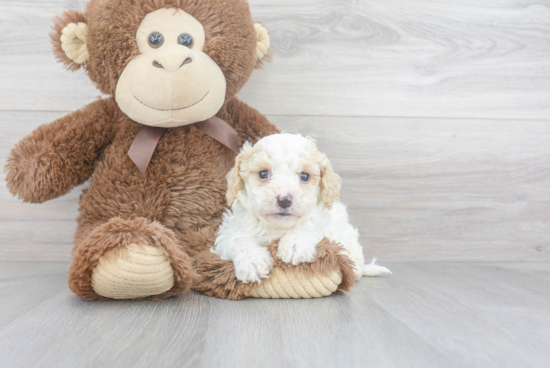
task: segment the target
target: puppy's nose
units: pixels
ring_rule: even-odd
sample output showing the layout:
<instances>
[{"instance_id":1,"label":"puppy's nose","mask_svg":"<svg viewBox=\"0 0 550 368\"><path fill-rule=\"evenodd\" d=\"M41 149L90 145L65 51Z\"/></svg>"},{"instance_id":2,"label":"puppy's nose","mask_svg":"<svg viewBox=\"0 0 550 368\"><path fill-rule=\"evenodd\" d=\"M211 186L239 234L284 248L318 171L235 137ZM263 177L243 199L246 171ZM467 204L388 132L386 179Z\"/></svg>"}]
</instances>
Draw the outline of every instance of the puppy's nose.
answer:
<instances>
[{"instance_id":1,"label":"puppy's nose","mask_svg":"<svg viewBox=\"0 0 550 368\"><path fill-rule=\"evenodd\" d=\"M292 197L293 196L289 195L284 197L277 196L277 202L278 206L284 209L285 209L291 206L292 204Z\"/></svg>"}]
</instances>

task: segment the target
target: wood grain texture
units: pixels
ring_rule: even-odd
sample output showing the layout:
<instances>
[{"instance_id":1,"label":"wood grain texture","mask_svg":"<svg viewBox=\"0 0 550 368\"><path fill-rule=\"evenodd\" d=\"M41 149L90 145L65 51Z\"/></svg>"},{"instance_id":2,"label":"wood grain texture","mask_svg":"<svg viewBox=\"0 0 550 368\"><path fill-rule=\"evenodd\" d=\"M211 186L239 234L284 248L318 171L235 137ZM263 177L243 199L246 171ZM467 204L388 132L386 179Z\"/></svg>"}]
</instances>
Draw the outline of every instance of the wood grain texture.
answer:
<instances>
[{"instance_id":1,"label":"wood grain texture","mask_svg":"<svg viewBox=\"0 0 550 368\"><path fill-rule=\"evenodd\" d=\"M330 117L269 116L272 121L283 130L308 134L317 139L319 148L327 153L337 171L343 178L342 201L348 205L352 221L359 228L367 259L375 255L383 260L402 261L550 261L550 246L550 123L542 121ZM81 188L74 189L68 196L40 205L24 204L9 194L5 184L5 173L0 173L0 259L25 260L69 260ZM0 126L0 159L3 164L11 146L35 127L65 113L0 112L0 120L12 122Z\"/></svg>"},{"instance_id":2,"label":"wood grain texture","mask_svg":"<svg viewBox=\"0 0 550 368\"><path fill-rule=\"evenodd\" d=\"M496 0L480 2L473 0L454 0L450 1L420 0L412 4L404 0L368 1L344 0L250 0L253 16L264 23L271 35L274 62L261 71L257 71L240 96L265 113L291 115L395 116L527 119L548 119L550 111L550 2L537 0ZM34 0L16 1L0 0L0 30L4 36L0 39L0 110L21 110L72 111L92 101L99 93L83 73L68 74L54 61L48 36L53 17L66 9L84 9L85 0Z\"/></svg>"},{"instance_id":3,"label":"wood grain texture","mask_svg":"<svg viewBox=\"0 0 550 368\"><path fill-rule=\"evenodd\" d=\"M274 62L255 74L239 96L264 113L281 128L314 136L344 179L343 201L348 204L353 221L360 229L366 256L398 261L438 260L550 261L550 150L548 143L550 136L550 2L537 0L453 1L418 0L413 4L400 0L377 1L333 0L250 0L253 16L264 23L271 34ZM54 16L67 9L84 9L87 0L0 0L0 143L0 166L15 143L36 128L96 100L99 94L83 72L67 73L53 58L48 33ZM0 259L21 260L69 260L77 212L80 187L67 196L41 205L23 204L7 192L2 172L0 176Z\"/></svg>"},{"instance_id":4,"label":"wood grain texture","mask_svg":"<svg viewBox=\"0 0 550 368\"><path fill-rule=\"evenodd\" d=\"M546 367L550 357L550 264L439 264L429 263L387 264L394 272L394 277L361 279L349 293L316 300L257 300L231 301L216 299L190 292L164 302L85 302L73 295L66 286L67 263L49 264L1 263L0 271L0 292L10 297L0 304L0 360L3 366L14 368L35 367L179 367L366 367Z\"/></svg>"},{"instance_id":5,"label":"wood grain texture","mask_svg":"<svg viewBox=\"0 0 550 368\"><path fill-rule=\"evenodd\" d=\"M474 260L497 261L550 261L550 146L546 143L550 138L550 124L546 121L522 121L389 118L283 117L273 117L273 121L282 129L309 134L318 140L319 149L326 152L343 180L342 201L348 205L353 223L359 227L366 257L374 255L392 260L409 261L435 260L460 261Z\"/></svg>"}]
</instances>

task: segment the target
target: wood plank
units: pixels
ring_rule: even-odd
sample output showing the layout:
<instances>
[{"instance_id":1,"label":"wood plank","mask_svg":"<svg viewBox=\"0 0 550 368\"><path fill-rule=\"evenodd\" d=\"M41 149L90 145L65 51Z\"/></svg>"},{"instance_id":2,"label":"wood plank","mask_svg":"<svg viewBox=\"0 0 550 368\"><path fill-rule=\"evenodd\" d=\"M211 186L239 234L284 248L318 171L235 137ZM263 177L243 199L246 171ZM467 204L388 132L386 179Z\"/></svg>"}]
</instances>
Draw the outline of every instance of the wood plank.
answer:
<instances>
[{"instance_id":1,"label":"wood plank","mask_svg":"<svg viewBox=\"0 0 550 368\"><path fill-rule=\"evenodd\" d=\"M395 272L393 277L361 279L349 293L316 300L262 300L226 301L189 292L163 302L84 302L68 291L65 281L68 263L60 263L43 274L28 274L28 264L22 263L20 268L14 268L9 279L0 278L0 291L10 296L0 307L0 360L9 367L58 367L63 366L96 367L103 364L112 367L188 366L197 367L313 367L544 367L550 358L550 264L400 263L387 264Z\"/></svg>"},{"instance_id":2,"label":"wood plank","mask_svg":"<svg viewBox=\"0 0 550 368\"><path fill-rule=\"evenodd\" d=\"M279 128L294 132L308 133L318 139L319 148L326 152L343 179L342 201L348 205L352 220L359 228L366 255L402 261L438 260L455 261L481 260L490 261L550 261L550 166L550 148L546 142L550 137L550 123L546 121L518 121L382 118L284 117L272 118Z\"/></svg>"},{"instance_id":3,"label":"wood plank","mask_svg":"<svg viewBox=\"0 0 550 368\"><path fill-rule=\"evenodd\" d=\"M545 351L550 331L546 326L550 321L546 302L550 296L550 283L548 279L548 263L542 271L530 271L530 264L522 265L521 272L505 264L490 265L472 264L449 264L446 270L443 265L426 264L406 264L401 271L405 280L400 290L378 288L373 291L373 298L379 303L385 306L386 310L405 324L445 356L463 356L464 360L460 365L464 367L510 366L541 367L545 365L545 361L538 358L540 352ZM504 341L529 341L527 345L507 351L501 349ZM479 326L480 330L470 327Z\"/></svg>"},{"instance_id":4,"label":"wood plank","mask_svg":"<svg viewBox=\"0 0 550 368\"><path fill-rule=\"evenodd\" d=\"M377 1L308 1L296 3L265 0L252 8L255 16L264 22L272 37L274 61L263 73L256 73L241 95L265 113L295 115L395 116L485 118L547 118L550 98L550 49L547 44L547 35L550 31L550 7L537 1L444 1L423 0L412 3L403 0Z\"/></svg>"},{"instance_id":5,"label":"wood plank","mask_svg":"<svg viewBox=\"0 0 550 368\"><path fill-rule=\"evenodd\" d=\"M53 274L59 274L60 270L64 270L66 266L67 274L69 266L67 262L44 262L46 261L36 262L32 261L28 262L4 262L0 261L2 265L0 269L0 280L10 279L17 277L41 276Z\"/></svg>"},{"instance_id":6,"label":"wood plank","mask_svg":"<svg viewBox=\"0 0 550 368\"><path fill-rule=\"evenodd\" d=\"M271 35L274 61L255 73L240 95L243 99L267 114L299 115L394 116L529 119L547 119L550 114L550 50L547 37L550 32L550 6L537 0L516 0L494 1L456 0L450 1L418 0L413 5L403 0L373 1L301 0L250 0L253 16L265 24ZM69 74L54 62L48 37L51 19L62 10L72 8L83 9L86 1L52 0L45 2L41 0L14 1L0 0L0 29L3 33L0 43L0 110L25 110L72 111L94 100L99 94L83 73Z\"/></svg>"},{"instance_id":7,"label":"wood plank","mask_svg":"<svg viewBox=\"0 0 550 368\"><path fill-rule=\"evenodd\" d=\"M76 229L76 218L68 221L0 221L0 260L50 261L68 261L71 257L71 252L74 236Z\"/></svg>"},{"instance_id":8,"label":"wood plank","mask_svg":"<svg viewBox=\"0 0 550 368\"><path fill-rule=\"evenodd\" d=\"M324 117L269 116L271 120L283 130L308 134L317 139L320 149L326 152L343 179L342 201L348 205L353 223L359 227L366 256L396 261L472 261L550 261L550 165L550 122L542 121ZM7 191L4 172L0 176L0 259L27 260L69 260L81 188L76 188L68 196L40 205L23 204ZM0 120L13 122L0 126L0 162L4 162L7 154L16 141L40 124L53 120L65 113L0 112Z\"/></svg>"},{"instance_id":9,"label":"wood plank","mask_svg":"<svg viewBox=\"0 0 550 368\"><path fill-rule=\"evenodd\" d=\"M94 100L100 93L83 72L70 73L63 69L62 65L55 61L49 36L54 17L66 10L71 9L84 10L87 0L25 0L14 2L0 0L0 30L4 36L0 40L0 87L2 91L0 95L0 110L24 110L73 111Z\"/></svg>"}]
</instances>

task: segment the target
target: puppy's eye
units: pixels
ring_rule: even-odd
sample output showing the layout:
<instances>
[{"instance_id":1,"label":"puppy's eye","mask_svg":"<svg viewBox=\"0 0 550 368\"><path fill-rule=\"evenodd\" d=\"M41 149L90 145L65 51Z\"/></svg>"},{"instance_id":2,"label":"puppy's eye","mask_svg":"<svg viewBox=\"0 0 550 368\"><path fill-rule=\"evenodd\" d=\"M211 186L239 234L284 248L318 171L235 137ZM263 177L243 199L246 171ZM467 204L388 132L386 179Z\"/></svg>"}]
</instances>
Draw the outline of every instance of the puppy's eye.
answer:
<instances>
[{"instance_id":1,"label":"puppy's eye","mask_svg":"<svg viewBox=\"0 0 550 368\"><path fill-rule=\"evenodd\" d=\"M178 44L191 48L193 45L193 37L187 34L181 34L178 38Z\"/></svg>"},{"instance_id":2,"label":"puppy's eye","mask_svg":"<svg viewBox=\"0 0 550 368\"><path fill-rule=\"evenodd\" d=\"M157 48L161 47L164 42L164 38L162 34L158 32L155 32L151 33L148 39L148 41L149 45L153 48Z\"/></svg>"},{"instance_id":3,"label":"puppy's eye","mask_svg":"<svg viewBox=\"0 0 550 368\"><path fill-rule=\"evenodd\" d=\"M310 179L310 175L304 172L300 174L300 180L304 182L308 182Z\"/></svg>"},{"instance_id":4,"label":"puppy's eye","mask_svg":"<svg viewBox=\"0 0 550 368\"><path fill-rule=\"evenodd\" d=\"M260 179L263 180L264 180L268 179L270 175L269 176L269 172L268 170L264 170L264 171L259 172L259 174L258 174Z\"/></svg>"}]
</instances>

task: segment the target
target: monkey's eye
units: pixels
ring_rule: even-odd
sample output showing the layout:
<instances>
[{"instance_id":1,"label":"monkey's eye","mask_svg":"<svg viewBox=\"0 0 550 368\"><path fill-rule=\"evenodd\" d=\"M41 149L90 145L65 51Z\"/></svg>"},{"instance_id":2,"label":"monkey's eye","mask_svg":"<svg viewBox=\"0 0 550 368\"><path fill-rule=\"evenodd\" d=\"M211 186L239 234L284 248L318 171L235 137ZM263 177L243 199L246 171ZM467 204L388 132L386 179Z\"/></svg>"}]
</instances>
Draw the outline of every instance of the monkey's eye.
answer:
<instances>
[{"instance_id":1,"label":"monkey's eye","mask_svg":"<svg viewBox=\"0 0 550 368\"><path fill-rule=\"evenodd\" d=\"M153 48L158 48L162 46L164 42L164 38L162 34L158 32L154 32L150 34L148 41L149 45Z\"/></svg>"},{"instance_id":2,"label":"monkey's eye","mask_svg":"<svg viewBox=\"0 0 550 368\"><path fill-rule=\"evenodd\" d=\"M258 175L261 180L265 180L269 178L270 174L269 176L269 171L267 170L266 170L259 172L259 174Z\"/></svg>"},{"instance_id":3,"label":"monkey's eye","mask_svg":"<svg viewBox=\"0 0 550 368\"><path fill-rule=\"evenodd\" d=\"M178 44L191 48L193 45L193 37L188 34L181 34L178 38Z\"/></svg>"},{"instance_id":4,"label":"monkey's eye","mask_svg":"<svg viewBox=\"0 0 550 368\"><path fill-rule=\"evenodd\" d=\"M310 179L310 175L304 172L303 171L300 175L300 180L304 182L308 182Z\"/></svg>"}]
</instances>

